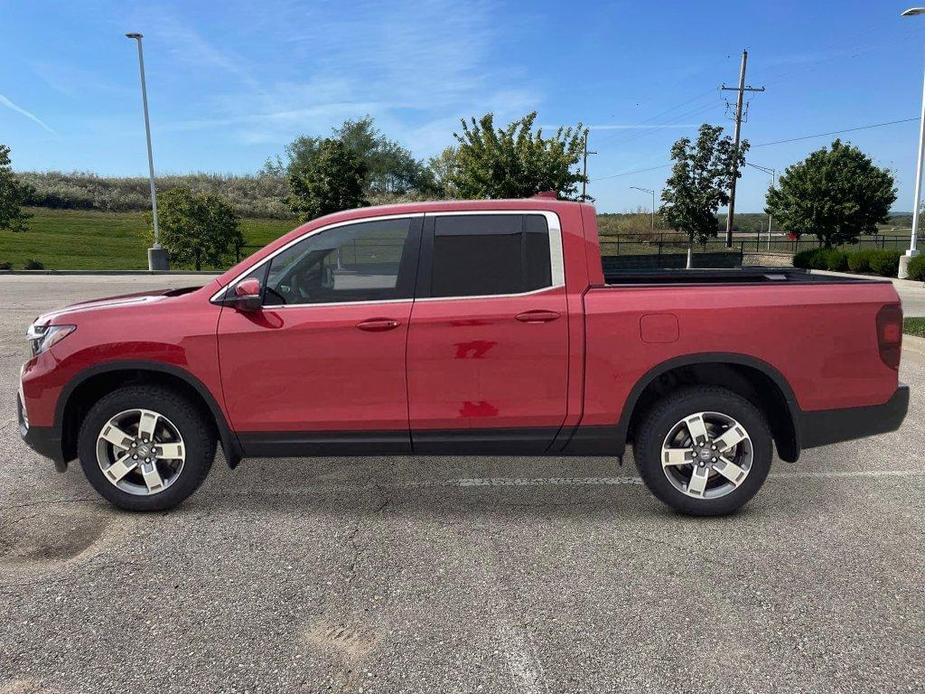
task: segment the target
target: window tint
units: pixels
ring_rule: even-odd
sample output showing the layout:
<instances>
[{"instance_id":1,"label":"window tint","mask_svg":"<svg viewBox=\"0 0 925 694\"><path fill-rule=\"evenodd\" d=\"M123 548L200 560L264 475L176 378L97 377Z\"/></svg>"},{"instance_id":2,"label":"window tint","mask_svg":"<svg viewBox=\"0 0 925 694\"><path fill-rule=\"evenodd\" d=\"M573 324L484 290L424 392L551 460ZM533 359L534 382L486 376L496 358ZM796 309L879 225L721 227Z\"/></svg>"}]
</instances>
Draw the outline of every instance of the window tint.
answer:
<instances>
[{"instance_id":1,"label":"window tint","mask_svg":"<svg viewBox=\"0 0 925 694\"><path fill-rule=\"evenodd\" d=\"M411 252L408 241L412 220L406 218L365 222L338 227L310 236L280 253L271 260L263 303L267 305L292 304L309 304L410 298L409 282L400 282L410 273L402 271L402 262Z\"/></svg>"},{"instance_id":2,"label":"window tint","mask_svg":"<svg viewBox=\"0 0 925 694\"><path fill-rule=\"evenodd\" d=\"M434 217L434 244L432 260L431 295L435 297L478 296L521 293L551 285L548 227L543 215L462 215Z\"/></svg>"}]
</instances>

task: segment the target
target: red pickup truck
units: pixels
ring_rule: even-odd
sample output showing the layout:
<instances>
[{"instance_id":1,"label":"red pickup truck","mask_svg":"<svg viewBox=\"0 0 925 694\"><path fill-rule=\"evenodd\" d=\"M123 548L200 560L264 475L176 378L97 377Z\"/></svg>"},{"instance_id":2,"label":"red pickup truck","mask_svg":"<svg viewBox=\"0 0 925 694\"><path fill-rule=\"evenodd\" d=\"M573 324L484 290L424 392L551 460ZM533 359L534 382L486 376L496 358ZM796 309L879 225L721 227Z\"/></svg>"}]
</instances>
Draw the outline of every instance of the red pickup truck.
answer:
<instances>
[{"instance_id":1,"label":"red pickup truck","mask_svg":"<svg viewBox=\"0 0 925 694\"><path fill-rule=\"evenodd\" d=\"M731 512L753 497L769 473L774 445L784 461L796 461L802 449L897 429L907 412L909 390L898 382L903 317L897 294L889 281L847 279L768 269L603 274L594 208L540 197L526 200L420 203L352 210L317 219L292 231L201 288L160 291L82 303L38 317L28 331L33 355L23 367L17 405L24 441L62 468L76 457L96 491L120 508L162 510L180 503L204 481L219 441L230 467L245 457L416 454L594 456L622 457L629 442L643 480L659 499L684 513L709 515Z\"/></svg>"}]
</instances>

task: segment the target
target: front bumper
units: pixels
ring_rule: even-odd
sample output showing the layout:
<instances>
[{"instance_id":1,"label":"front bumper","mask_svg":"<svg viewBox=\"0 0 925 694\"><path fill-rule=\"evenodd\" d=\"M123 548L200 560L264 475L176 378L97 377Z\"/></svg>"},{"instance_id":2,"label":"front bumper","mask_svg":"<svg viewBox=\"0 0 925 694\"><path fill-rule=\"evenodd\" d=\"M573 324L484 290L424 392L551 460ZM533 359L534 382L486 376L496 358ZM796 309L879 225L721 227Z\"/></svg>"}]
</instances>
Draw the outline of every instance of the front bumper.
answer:
<instances>
[{"instance_id":1,"label":"front bumper","mask_svg":"<svg viewBox=\"0 0 925 694\"><path fill-rule=\"evenodd\" d=\"M51 459L59 472L64 472L67 468L67 463L64 459L60 430L56 427L44 427L30 426L24 407L21 396L17 393L17 413L20 433L21 437L26 444L41 455Z\"/></svg>"},{"instance_id":2,"label":"front bumper","mask_svg":"<svg viewBox=\"0 0 925 694\"><path fill-rule=\"evenodd\" d=\"M890 399L885 404L852 408L804 412L800 412L798 428L800 439L800 447L804 449L896 431L902 423L908 411L910 393L909 386L900 384Z\"/></svg>"}]
</instances>

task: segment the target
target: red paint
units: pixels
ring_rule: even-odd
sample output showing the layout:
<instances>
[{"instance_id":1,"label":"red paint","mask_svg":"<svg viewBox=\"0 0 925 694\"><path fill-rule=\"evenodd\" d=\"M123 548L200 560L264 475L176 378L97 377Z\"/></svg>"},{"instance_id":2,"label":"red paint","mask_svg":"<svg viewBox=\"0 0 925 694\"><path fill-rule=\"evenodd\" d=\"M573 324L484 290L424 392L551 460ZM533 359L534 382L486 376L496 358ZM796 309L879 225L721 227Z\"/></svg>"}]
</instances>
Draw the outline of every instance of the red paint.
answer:
<instances>
[{"instance_id":1,"label":"red paint","mask_svg":"<svg viewBox=\"0 0 925 694\"><path fill-rule=\"evenodd\" d=\"M185 369L207 388L238 432L365 430L423 430L591 425L617 423L629 392L646 372L671 358L709 352L726 352L761 360L783 374L804 411L885 403L896 389L897 310L877 322L882 306L899 303L890 283L858 284L702 286L605 286L593 207L541 197L528 200L424 203L347 211L306 224L267 246L200 290L177 296L147 296L82 304L42 317L43 322L77 325L76 331L23 367L23 392L30 422L37 426L52 426L61 390L84 369L119 360L159 362ZM286 242L329 223L384 215L452 211L532 210L556 212L561 222L566 286L520 296L308 306L242 311L209 303L212 295Z\"/></svg>"}]
</instances>

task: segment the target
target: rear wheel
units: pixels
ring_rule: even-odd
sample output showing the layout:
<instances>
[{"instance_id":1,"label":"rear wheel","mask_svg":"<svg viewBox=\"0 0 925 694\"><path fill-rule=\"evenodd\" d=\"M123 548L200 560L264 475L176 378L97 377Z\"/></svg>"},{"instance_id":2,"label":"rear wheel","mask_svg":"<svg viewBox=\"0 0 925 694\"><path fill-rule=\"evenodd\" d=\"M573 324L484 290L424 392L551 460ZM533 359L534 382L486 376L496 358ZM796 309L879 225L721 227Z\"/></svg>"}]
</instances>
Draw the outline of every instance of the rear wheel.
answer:
<instances>
[{"instance_id":1,"label":"rear wheel","mask_svg":"<svg viewBox=\"0 0 925 694\"><path fill-rule=\"evenodd\" d=\"M770 469L773 449L770 431L763 415L750 401L724 388L706 386L682 389L664 399L648 412L639 426L633 453L643 480L656 497L678 511L692 515L721 515L735 511L753 497L764 483Z\"/></svg>"},{"instance_id":2,"label":"rear wheel","mask_svg":"<svg viewBox=\"0 0 925 694\"><path fill-rule=\"evenodd\" d=\"M130 386L114 391L97 402L84 419L79 433L78 448L81 465L92 486L105 498L120 508L136 511L164 510L178 505L198 488L210 470L215 454L216 441L208 422L194 405L177 393L159 386Z\"/></svg>"}]
</instances>

